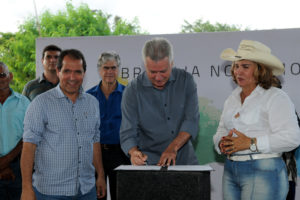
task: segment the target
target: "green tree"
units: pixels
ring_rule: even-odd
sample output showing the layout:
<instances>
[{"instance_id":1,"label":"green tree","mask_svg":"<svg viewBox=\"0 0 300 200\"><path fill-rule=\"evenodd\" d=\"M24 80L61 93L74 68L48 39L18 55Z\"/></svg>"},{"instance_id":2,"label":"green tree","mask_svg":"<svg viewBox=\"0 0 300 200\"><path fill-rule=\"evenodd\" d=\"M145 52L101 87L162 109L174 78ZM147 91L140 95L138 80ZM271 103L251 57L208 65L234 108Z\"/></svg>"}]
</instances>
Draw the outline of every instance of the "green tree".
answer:
<instances>
[{"instance_id":1,"label":"green tree","mask_svg":"<svg viewBox=\"0 0 300 200\"><path fill-rule=\"evenodd\" d=\"M128 35L143 34L136 18L131 23L116 16L114 21L110 24L111 15L103 13L101 10L91 10L87 4L81 4L77 9L72 5L71 1L67 1L65 10L61 10L56 13L52 13L48 10L44 12L39 16L40 20L37 24L35 16L29 16L24 23L19 26L18 30L15 34L9 33L0 33L0 60L6 63L10 68L14 75L14 80L11 86L15 90L21 92L24 86L27 82L35 77L35 40L39 37L61 37L84 36L122 35Z\"/></svg>"},{"instance_id":2,"label":"green tree","mask_svg":"<svg viewBox=\"0 0 300 200\"><path fill-rule=\"evenodd\" d=\"M248 30L248 28L244 29L242 29L242 27L238 25L231 25L219 23L212 24L208 21L206 21L206 22L201 19L197 19L193 24L190 23L186 20L184 20L184 25L182 25L182 29L181 32L184 33L204 32L211 32L230 31L239 31Z\"/></svg>"},{"instance_id":3,"label":"green tree","mask_svg":"<svg viewBox=\"0 0 300 200\"><path fill-rule=\"evenodd\" d=\"M8 50L9 45L12 40L14 40L15 36L15 34L11 33L6 33L0 32L0 57L4 57L2 56L5 55Z\"/></svg>"}]
</instances>

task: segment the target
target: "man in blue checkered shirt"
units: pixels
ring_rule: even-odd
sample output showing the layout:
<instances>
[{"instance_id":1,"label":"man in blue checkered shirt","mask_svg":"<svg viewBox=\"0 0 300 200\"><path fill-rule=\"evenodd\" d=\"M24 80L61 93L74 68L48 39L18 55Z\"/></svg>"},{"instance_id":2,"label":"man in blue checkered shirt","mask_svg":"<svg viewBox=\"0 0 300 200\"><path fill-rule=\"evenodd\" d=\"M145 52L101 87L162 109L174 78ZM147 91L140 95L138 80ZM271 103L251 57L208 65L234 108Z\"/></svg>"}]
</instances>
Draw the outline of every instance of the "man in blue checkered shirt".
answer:
<instances>
[{"instance_id":1,"label":"man in blue checkered shirt","mask_svg":"<svg viewBox=\"0 0 300 200\"><path fill-rule=\"evenodd\" d=\"M102 163L100 143L100 134L99 129L100 123L99 116L99 107L97 99L91 95L84 93L82 89L82 84L86 68L86 63L81 52L77 50L72 49L61 52L58 62L57 73L60 82L58 86L36 97L30 105L25 116L23 140L24 142L21 160L22 184L22 200L43 199L66 199L91 200L105 196L106 188ZM98 175L95 181L95 169Z\"/></svg>"}]
</instances>

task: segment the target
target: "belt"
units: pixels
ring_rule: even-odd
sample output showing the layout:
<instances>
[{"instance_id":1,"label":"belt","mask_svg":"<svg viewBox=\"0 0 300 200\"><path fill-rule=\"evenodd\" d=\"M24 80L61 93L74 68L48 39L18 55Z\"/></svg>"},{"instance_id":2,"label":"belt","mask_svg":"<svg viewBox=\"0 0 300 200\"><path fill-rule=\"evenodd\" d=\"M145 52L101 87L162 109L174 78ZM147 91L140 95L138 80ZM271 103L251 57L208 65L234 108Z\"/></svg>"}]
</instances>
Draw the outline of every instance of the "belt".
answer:
<instances>
[{"instance_id":1,"label":"belt","mask_svg":"<svg viewBox=\"0 0 300 200\"><path fill-rule=\"evenodd\" d=\"M101 144L102 149L107 150L112 150L121 149L121 148L120 144Z\"/></svg>"},{"instance_id":2,"label":"belt","mask_svg":"<svg viewBox=\"0 0 300 200\"><path fill-rule=\"evenodd\" d=\"M271 154L256 154L240 155L231 155L227 157L229 160L236 161L246 161L250 160L265 159L279 157L281 157L281 153L273 153Z\"/></svg>"}]
</instances>

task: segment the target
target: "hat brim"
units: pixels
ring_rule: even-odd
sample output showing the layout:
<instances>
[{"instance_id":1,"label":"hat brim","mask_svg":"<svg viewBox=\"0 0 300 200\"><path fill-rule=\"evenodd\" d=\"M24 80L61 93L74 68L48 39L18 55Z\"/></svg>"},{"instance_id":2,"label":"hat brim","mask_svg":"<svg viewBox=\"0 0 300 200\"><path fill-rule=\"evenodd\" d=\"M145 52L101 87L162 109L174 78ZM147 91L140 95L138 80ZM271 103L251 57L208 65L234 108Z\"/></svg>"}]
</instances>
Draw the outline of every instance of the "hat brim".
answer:
<instances>
[{"instance_id":1,"label":"hat brim","mask_svg":"<svg viewBox=\"0 0 300 200\"><path fill-rule=\"evenodd\" d=\"M258 63L262 64L272 70L273 75L277 76L283 74L284 72L284 67L281 61L276 57L271 54L267 54L262 52L248 53L242 53L244 52L238 53L230 48L223 50L220 56L221 59L231 61L233 62L241 60L249 60Z\"/></svg>"}]
</instances>

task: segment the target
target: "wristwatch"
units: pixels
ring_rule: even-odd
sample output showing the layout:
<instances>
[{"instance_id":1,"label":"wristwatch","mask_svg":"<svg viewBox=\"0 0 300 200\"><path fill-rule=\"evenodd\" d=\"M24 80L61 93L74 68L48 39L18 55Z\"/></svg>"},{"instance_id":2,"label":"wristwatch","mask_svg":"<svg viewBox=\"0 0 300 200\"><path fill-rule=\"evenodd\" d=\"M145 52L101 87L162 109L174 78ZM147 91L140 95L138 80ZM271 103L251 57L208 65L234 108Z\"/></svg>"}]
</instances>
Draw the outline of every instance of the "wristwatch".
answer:
<instances>
[{"instance_id":1,"label":"wristwatch","mask_svg":"<svg viewBox=\"0 0 300 200\"><path fill-rule=\"evenodd\" d=\"M253 152L257 152L257 147L255 142L255 138L251 138L250 150Z\"/></svg>"}]
</instances>

